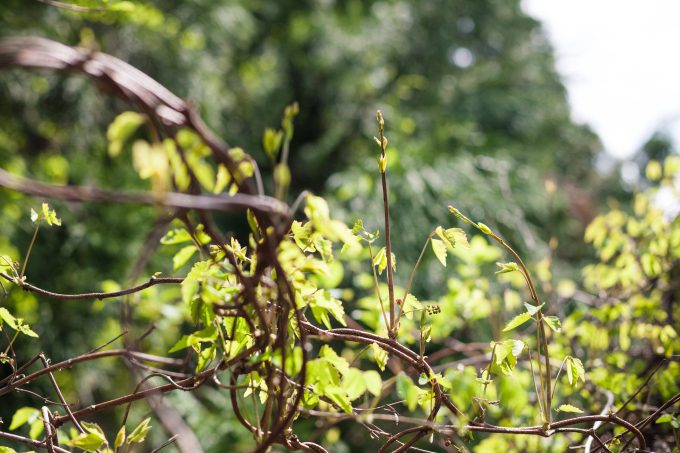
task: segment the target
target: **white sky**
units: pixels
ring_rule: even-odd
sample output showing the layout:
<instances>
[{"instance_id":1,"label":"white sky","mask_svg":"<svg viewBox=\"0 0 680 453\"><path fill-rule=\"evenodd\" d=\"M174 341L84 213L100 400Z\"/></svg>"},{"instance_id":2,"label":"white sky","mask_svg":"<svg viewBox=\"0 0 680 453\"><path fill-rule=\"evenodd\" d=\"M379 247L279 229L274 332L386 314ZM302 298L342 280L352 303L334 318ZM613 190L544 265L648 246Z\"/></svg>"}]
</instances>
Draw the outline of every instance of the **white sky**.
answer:
<instances>
[{"instance_id":1,"label":"white sky","mask_svg":"<svg viewBox=\"0 0 680 453\"><path fill-rule=\"evenodd\" d=\"M568 90L574 120L587 123L598 133L607 151L615 156L623 158L631 155L658 129L666 129L674 139L676 145L680 145L680 0L523 0L523 7L527 13L541 21L554 47L558 69Z\"/></svg>"}]
</instances>

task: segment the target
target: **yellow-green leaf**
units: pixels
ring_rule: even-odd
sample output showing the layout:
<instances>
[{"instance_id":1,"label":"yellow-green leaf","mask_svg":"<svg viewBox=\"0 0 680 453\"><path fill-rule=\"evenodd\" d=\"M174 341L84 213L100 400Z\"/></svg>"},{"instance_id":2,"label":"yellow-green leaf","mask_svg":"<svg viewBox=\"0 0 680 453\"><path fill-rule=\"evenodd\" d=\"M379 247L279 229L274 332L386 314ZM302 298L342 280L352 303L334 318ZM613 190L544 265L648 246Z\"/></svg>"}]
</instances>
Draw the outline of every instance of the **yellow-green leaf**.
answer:
<instances>
[{"instance_id":1,"label":"yellow-green leaf","mask_svg":"<svg viewBox=\"0 0 680 453\"><path fill-rule=\"evenodd\" d=\"M523 324L528 321L532 318L531 313L525 312L521 314L514 317L505 327L502 332L507 332L512 330Z\"/></svg>"},{"instance_id":2,"label":"yellow-green leaf","mask_svg":"<svg viewBox=\"0 0 680 453\"><path fill-rule=\"evenodd\" d=\"M557 410L561 412L579 413L583 413L583 410L580 409L572 405L568 404L564 404L559 406Z\"/></svg>"},{"instance_id":3,"label":"yellow-green leaf","mask_svg":"<svg viewBox=\"0 0 680 453\"><path fill-rule=\"evenodd\" d=\"M432 248L435 255L441 264L446 267L447 250L447 246L442 240L438 239L432 238L431 243Z\"/></svg>"}]
</instances>

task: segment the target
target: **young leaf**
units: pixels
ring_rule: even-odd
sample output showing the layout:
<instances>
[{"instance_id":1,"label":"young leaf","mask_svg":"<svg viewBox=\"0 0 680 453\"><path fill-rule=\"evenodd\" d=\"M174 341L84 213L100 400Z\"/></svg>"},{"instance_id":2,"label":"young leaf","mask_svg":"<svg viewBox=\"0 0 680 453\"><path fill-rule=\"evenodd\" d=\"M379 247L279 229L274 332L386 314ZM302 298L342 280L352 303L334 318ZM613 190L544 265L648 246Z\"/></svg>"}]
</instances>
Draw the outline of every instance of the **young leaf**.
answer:
<instances>
[{"instance_id":1,"label":"young leaf","mask_svg":"<svg viewBox=\"0 0 680 453\"><path fill-rule=\"evenodd\" d=\"M146 418L131 432L127 439L126 443L129 445L133 443L142 443L145 439L147 435L151 428L151 426L149 426L150 418Z\"/></svg>"},{"instance_id":2,"label":"young leaf","mask_svg":"<svg viewBox=\"0 0 680 453\"><path fill-rule=\"evenodd\" d=\"M327 397L337 405L345 412L352 415L352 407L346 391L342 388L338 386L333 385L329 385L324 388L323 394Z\"/></svg>"},{"instance_id":3,"label":"young leaf","mask_svg":"<svg viewBox=\"0 0 680 453\"><path fill-rule=\"evenodd\" d=\"M524 303L524 305L526 308L528 313L532 316L533 316L546 304L544 303L539 306L535 306L528 303Z\"/></svg>"},{"instance_id":4,"label":"young leaf","mask_svg":"<svg viewBox=\"0 0 680 453\"><path fill-rule=\"evenodd\" d=\"M572 405L568 404L564 404L559 406L557 410L561 412L579 413L583 413L584 412L580 409Z\"/></svg>"},{"instance_id":5,"label":"young leaf","mask_svg":"<svg viewBox=\"0 0 680 453\"><path fill-rule=\"evenodd\" d=\"M418 301L416 297L411 294L408 294L402 305L402 310L407 319L413 319L413 315L415 311L422 310L424 306Z\"/></svg>"},{"instance_id":6,"label":"young leaf","mask_svg":"<svg viewBox=\"0 0 680 453\"><path fill-rule=\"evenodd\" d=\"M447 250L447 246L442 240L433 238L431 240L431 245L436 257L445 268L446 266Z\"/></svg>"},{"instance_id":7,"label":"young leaf","mask_svg":"<svg viewBox=\"0 0 680 453\"><path fill-rule=\"evenodd\" d=\"M363 371L364 382L365 380L367 391L376 396L380 395L382 388L382 380L379 373L373 370Z\"/></svg>"},{"instance_id":8,"label":"young leaf","mask_svg":"<svg viewBox=\"0 0 680 453\"><path fill-rule=\"evenodd\" d=\"M505 263L497 262L497 267L498 265L500 269L495 273L498 274L502 274L506 273L515 272L515 271L519 272L519 267L516 262L511 262Z\"/></svg>"},{"instance_id":9,"label":"young leaf","mask_svg":"<svg viewBox=\"0 0 680 453\"><path fill-rule=\"evenodd\" d=\"M99 432L88 432L86 433L82 433L73 438L69 441L66 441L65 444L74 447L90 452L93 452L97 450L103 445L106 440Z\"/></svg>"},{"instance_id":10,"label":"young leaf","mask_svg":"<svg viewBox=\"0 0 680 453\"><path fill-rule=\"evenodd\" d=\"M173 270L177 271L179 269L196 253L197 250L195 245L191 245L184 247L178 252L173 256Z\"/></svg>"},{"instance_id":11,"label":"young leaf","mask_svg":"<svg viewBox=\"0 0 680 453\"><path fill-rule=\"evenodd\" d=\"M22 407L15 412L12 418L9 428L10 431L16 430L18 428L27 423L31 423L37 418L39 414L39 410L34 408L28 407Z\"/></svg>"},{"instance_id":12,"label":"young leaf","mask_svg":"<svg viewBox=\"0 0 680 453\"><path fill-rule=\"evenodd\" d=\"M125 441L126 437L126 429L124 425L123 425L118 432L114 442L114 450L116 450L121 446L122 446Z\"/></svg>"},{"instance_id":13,"label":"young leaf","mask_svg":"<svg viewBox=\"0 0 680 453\"><path fill-rule=\"evenodd\" d=\"M559 333L561 330L561 323L560 319L556 316L545 316L543 319L546 323L554 332Z\"/></svg>"},{"instance_id":14,"label":"young leaf","mask_svg":"<svg viewBox=\"0 0 680 453\"><path fill-rule=\"evenodd\" d=\"M584 367L580 359L569 356L567 358L566 367L567 375L569 383L574 386L576 385L579 379L585 382L585 372Z\"/></svg>"},{"instance_id":15,"label":"young leaf","mask_svg":"<svg viewBox=\"0 0 680 453\"><path fill-rule=\"evenodd\" d=\"M119 114L109 126L107 132L107 137L109 141L108 152L111 157L115 157L119 155L125 143L145 120L144 116L135 112L128 111Z\"/></svg>"},{"instance_id":16,"label":"young leaf","mask_svg":"<svg viewBox=\"0 0 680 453\"><path fill-rule=\"evenodd\" d=\"M525 312L521 314L514 317L505 327L501 332L507 332L512 330L523 324L528 321L532 318L531 313Z\"/></svg>"}]
</instances>

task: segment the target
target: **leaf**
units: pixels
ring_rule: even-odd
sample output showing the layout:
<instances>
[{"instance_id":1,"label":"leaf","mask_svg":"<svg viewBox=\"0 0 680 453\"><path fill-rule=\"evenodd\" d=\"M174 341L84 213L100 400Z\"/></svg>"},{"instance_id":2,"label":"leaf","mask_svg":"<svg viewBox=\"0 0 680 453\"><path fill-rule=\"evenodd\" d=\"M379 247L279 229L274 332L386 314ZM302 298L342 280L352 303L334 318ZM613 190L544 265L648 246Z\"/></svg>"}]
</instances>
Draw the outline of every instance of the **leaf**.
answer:
<instances>
[{"instance_id":1,"label":"leaf","mask_svg":"<svg viewBox=\"0 0 680 453\"><path fill-rule=\"evenodd\" d=\"M435 238L431 238L431 244L432 248L435 255L441 264L446 267L447 250L447 246L443 241Z\"/></svg>"},{"instance_id":2,"label":"leaf","mask_svg":"<svg viewBox=\"0 0 680 453\"><path fill-rule=\"evenodd\" d=\"M561 323L560 319L556 316L547 316L543 317L543 319L546 323L554 332L559 333L561 330Z\"/></svg>"},{"instance_id":3,"label":"leaf","mask_svg":"<svg viewBox=\"0 0 680 453\"><path fill-rule=\"evenodd\" d=\"M23 425L27 423L31 423L37 418L39 414L39 410L34 408L28 407L22 407L15 412L12 419L9 429L11 431L15 430Z\"/></svg>"},{"instance_id":4,"label":"leaf","mask_svg":"<svg viewBox=\"0 0 680 453\"><path fill-rule=\"evenodd\" d=\"M580 409L572 405L568 404L564 404L559 406L557 410L561 412L578 413L583 413L583 410Z\"/></svg>"},{"instance_id":5,"label":"leaf","mask_svg":"<svg viewBox=\"0 0 680 453\"><path fill-rule=\"evenodd\" d=\"M324 388L323 394L331 400L345 412L349 414L353 413L351 404L346 392L340 386L330 385Z\"/></svg>"},{"instance_id":6,"label":"leaf","mask_svg":"<svg viewBox=\"0 0 680 453\"><path fill-rule=\"evenodd\" d=\"M460 228L449 228L444 231L446 238L451 242L454 247L461 246L466 248L470 247L467 237L466 233Z\"/></svg>"},{"instance_id":7,"label":"leaf","mask_svg":"<svg viewBox=\"0 0 680 453\"><path fill-rule=\"evenodd\" d=\"M109 141L108 152L111 157L115 157L119 155L126 140L128 140L141 124L143 124L145 120L144 116L138 113L129 111L119 114L109 126L107 132L107 137Z\"/></svg>"},{"instance_id":8,"label":"leaf","mask_svg":"<svg viewBox=\"0 0 680 453\"><path fill-rule=\"evenodd\" d=\"M350 401L354 401L366 392L367 386L362 371L356 368L349 368L346 373L343 373L342 388L345 390Z\"/></svg>"},{"instance_id":9,"label":"leaf","mask_svg":"<svg viewBox=\"0 0 680 453\"><path fill-rule=\"evenodd\" d=\"M646 253L642 255L641 260L642 267L645 274L650 277L655 277L661 274L662 269L662 265L661 260L657 256L650 253Z\"/></svg>"},{"instance_id":10,"label":"leaf","mask_svg":"<svg viewBox=\"0 0 680 453\"><path fill-rule=\"evenodd\" d=\"M0 446L0 453L17 453L16 450L13 449L8 447Z\"/></svg>"},{"instance_id":11,"label":"leaf","mask_svg":"<svg viewBox=\"0 0 680 453\"><path fill-rule=\"evenodd\" d=\"M100 433L96 432L89 432L87 433L82 433L73 438L69 441L64 442L68 445L90 452L96 451L103 445L106 440Z\"/></svg>"},{"instance_id":12,"label":"leaf","mask_svg":"<svg viewBox=\"0 0 680 453\"><path fill-rule=\"evenodd\" d=\"M389 358L389 353L383 349L379 347L376 343L372 343L371 348L373 355L374 360L381 371L384 371L387 362Z\"/></svg>"},{"instance_id":13,"label":"leaf","mask_svg":"<svg viewBox=\"0 0 680 453\"><path fill-rule=\"evenodd\" d=\"M670 422L673 420L673 416L670 414L663 414L656 420L655 424L658 424Z\"/></svg>"},{"instance_id":14,"label":"leaf","mask_svg":"<svg viewBox=\"0 0 680 453\"><path fill-rule=\"evenodd\" d=\"M183 243L192 241L191 235L189 233L185 228L179 228L170 230L160 239L160 243L164 245L171 245Z\"/></svg>"},{"instance_id":15,"label":"leaf","mask_svg":"<svg viewBox=\"0 0 680 453\"><path fill-rule=\"evenodd\" d=\"M343 375L349 372L350 368L349 364L345 358L341 357L328 345L321 346L319 353L319 357L323 359L332 365Z\"/></svg>"},{"instance_id":16,"label":"leaf","mask_svg":"<svg viewBox=\"0 0 680 453\"><path fill-rule=\"evenodd\" d=\"M386 248L384 247L377 252L378 253L374 256L373 265L378 267L379 275L383 272L387 266L387 261ZM393 252L392 255L392 269L396 271L396 258Z\"/></svg>"},{"instance_id":17,"label":"leaf","mask_svg":"<svg viewBox=\"0 0 680 453\"><path fill-rule=\"evenodd\" d=\"M323 323L327 328L331 329L330 321L328 314L330 313L338 322L344 326L346 325L344 309L340 300L333 297L328 290L320 290L315 293L309 305L316 320Z\"/></svg>"},{"instance_id":18,"label":"leaf","mask_svg":"<svg viewBox=\"0 0 680 453\"><path fill-rule=\"evenodd\" d=\"M494 273L499 274L501 274L513 272L519 272L519 266L514 262L510 262L506 263L496 262L497 266L499 266L499 270Z\"/></svg>"},{"instance_id":19,"label":"leaf","mask_svg":"<svg viewBox=\"0 0 680 453\"><path fill-rule=\"evenodd\" d=\"M178 252L173 256L173 269L176 271L182 267L196 252L197 250L195 245L191 245L184 247Z\"/></svg>"},{"instance_id":20,"label":"leaf","mask_svg":"<svg viewBox=\"0 0 680 453\"><path fill-rule=\"evenodd\" d=\"M505 327L501 332L507 332L512 330L523 324L528 321L532 318L531 313L525 312L521 314L514 317Z\"/></svg>"},{"instance_id":21,"label":"leaf","mask_svg":"<svg viewBox=\"0 0 680 453\"><path fill-rule=\"evenodd\" d=\"M114 444L114 450L116 450L121 446L122 446L125 441L126 437L126 429L124 425L123 425L118 432L115 439Z\"/></svg>"},{"instance_id":22,"label":"leaf","mask_svg":"<svg viewBox=\"0 0 680 453\"><path fill-rule=\"evenodd\" d=\"M526 308L528 313L532 316L533 316L546 304L544 303L539 306L535 306L528 303L524 303L524 305Z\"/></svg>"},{"instance_id":23,"label":"leaf","mask_svg":"<svg viewBox=\"0 0 680 453\"><path fill-rule=\"evenodd\" d=\"M580 359L569 356L567 358L566 367L567 375L569 383L574 386L577 384L579 379L585 382L585 372L584 367Z\"/></svg>"},{"instance_id":24,"label":"leaf","mask_svg":"<svg viewBox=\"0 0 680 453\"><path fill-rule=\"evenodd\" d=\"M363 371L364 382L365 380L367 391L376 396L380 395L382 388L382 380L379 373L373 370Z\"/></svg>"},{"instance_id":25,"label":"leaf","mask_svg":"<svg viewBox=\"0 0 680 453\"><path fill-rule=\"evenodd\" d=\"M6 308L0 306L0 327L3 320L8 326L14 330L31 337L38 338L38 334L31 330L29 326L20 318L16 318L12 315L9 312Z\"/></svg>"},{"instance_id":26,"label":"leaf","mask_svg":"<svg viewBox=\"0 0 680 453\"><path fill-rule=\"evenodd\" d=\"M146 418L131 432L127 439L126 443L129 445L133 443L142 443L145 439L147 435L151 428L149 425L151 418Z\"/></svg>"},{"instance_id":27,"label":"leaf","mask_svg":"<svg viewBox=\"0 0 680 453\"><path fill-rule=\"evenodd\" d=\"M404 314L407 319L413 319L414 312L423 309L423 305L418 301L416 297L409 293L406 298L402 304L402 310Z\"/></svg>"},{"instance_id":28,"label":"leaf","mask_svg":"<svg viewBox=\"0 0 680 453\"><path fill-rule=\"evenodd\" d=\"M41 417L36 417L36 418L30 425L29 433L29 437L34 440L38 439L42 434L44 430L44 424Z\"/></svg>"}]
</instances>

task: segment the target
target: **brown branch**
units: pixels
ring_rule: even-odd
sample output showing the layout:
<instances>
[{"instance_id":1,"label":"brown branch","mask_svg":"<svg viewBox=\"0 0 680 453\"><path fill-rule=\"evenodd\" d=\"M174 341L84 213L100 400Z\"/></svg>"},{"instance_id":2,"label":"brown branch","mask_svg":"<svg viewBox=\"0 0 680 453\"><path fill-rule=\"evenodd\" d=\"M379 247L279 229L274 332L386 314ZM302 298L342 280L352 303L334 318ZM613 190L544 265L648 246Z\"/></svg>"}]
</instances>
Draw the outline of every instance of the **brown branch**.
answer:
<instances>
[{"instance_id":1,"label":"brown branch","mask_svg":"<svg viewBox=\"0 0 680 453\"><path fill-rule=\"evenodd\" d=\"M192 195L175 192L161 192L157 193L143 192L111 192L92 187L65 186L49 184L15 176L3 169L0 169L0 186L30 195L47 198L81 202L127 203L153 205L177 209L190 209L227 212L237 210L243 211L247 209L263 213L289 216L289 209L287 205L272 197L239 193L229 196Z\"/></svg>"},{"instance_id":2,"label":"brown branch","mask_svg":"<svg viewBox=\"0 0 680 453\"><path fill-rule=\"evenodd\" d=\"M177 284L182 282L184 278L163 278L151 277L146 283L130 288L113 292L96 292L77 294L67 294L52 292L38 287L26 282L21 282L5 273L0 272L0 276L11 282L18 284L23 289L45 297L62 300L108 299L118 297L135 293L159 284Z\"/></svg>"}]
</instances>

